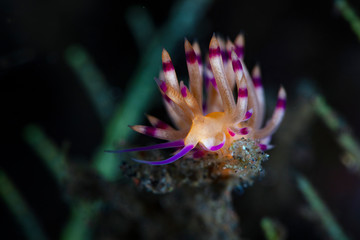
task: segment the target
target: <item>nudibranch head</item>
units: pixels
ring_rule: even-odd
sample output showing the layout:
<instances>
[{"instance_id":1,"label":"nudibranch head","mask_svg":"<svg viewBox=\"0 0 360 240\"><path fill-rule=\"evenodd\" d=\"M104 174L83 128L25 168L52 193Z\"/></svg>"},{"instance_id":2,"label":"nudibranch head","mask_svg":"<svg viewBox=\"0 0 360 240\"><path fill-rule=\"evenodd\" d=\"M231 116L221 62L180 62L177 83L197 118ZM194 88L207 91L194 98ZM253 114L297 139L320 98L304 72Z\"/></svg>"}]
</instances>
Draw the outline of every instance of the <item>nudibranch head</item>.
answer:
<instances>
[{"instance_id":1,"label":"nudibranch head","mask_svg":"<svg viewBox=\"0 0 360 240\"><path fill-rule=\"evenodd\" d=\"M159 77L155 79L163 98L165 106L170 118L175 126L175 128L152 116L147 116L152 126L135 125L130 127L137 132L157 138L169 141L169 142L151 146L117 151L112 152L122 152L177 147L183 147L173 156L163 161L147 161L134 159L136 161L156 165L168 164L177 160L192 151L195 155L200 151L204 153L214 153L221 157L231 157L231 145L242 138L255 140L262 151L269 150L271 136L276 130L281 122L284 115L286 102L286 94L284 88L280 87L276 107L270 120L262 127L265 111L264 91L261 82L260 66L254 66L251 76L243 62L244 50L244 36L239 34L233 44L229 39L225 44L223 40L214 35L211 40L207 57L204 66L202 63L199 45L195 42L192 46L189 41L185 40L186 61L189 75L189 88L182 82L178 81L169 53L164 49L162 53L162 63L163 69ZM206 89L206 98L203 97L203 81ZM233 95L236 91L236 101Z\"/></svg>"}]
</instances>

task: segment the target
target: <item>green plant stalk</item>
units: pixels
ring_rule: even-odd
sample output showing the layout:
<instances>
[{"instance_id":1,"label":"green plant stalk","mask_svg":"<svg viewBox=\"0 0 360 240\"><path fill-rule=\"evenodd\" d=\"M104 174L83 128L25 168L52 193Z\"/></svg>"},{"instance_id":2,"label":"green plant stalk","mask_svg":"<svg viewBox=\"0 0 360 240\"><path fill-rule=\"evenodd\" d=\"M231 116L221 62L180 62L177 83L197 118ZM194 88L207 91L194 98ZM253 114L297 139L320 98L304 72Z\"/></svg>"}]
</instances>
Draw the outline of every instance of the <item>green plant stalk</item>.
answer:
<instances>
[{"instance_id":1,"label":"green plant stalk","mask_svg":"<svg viewBox=\"0 0 360 240\"><path fill-rule=\"evenodd\" d=\"M101 72L96 66L94 62L84 48L78 45L74 45L67 48L65 52L65 57L66 61L69 65L74 71L85 88L91 100L102 123L105 124L111 116L113 109L113 102L110 95L110 89L106 81L104 76Z\"/></svg>"},{"instance_id":2,"label":"green plant stalk","mask_svg":"<svg viewBox=\"0 0 360 240\"><path fill-rule=\"evenodd\" d=\"M140 51L142 51L147 48L146 47L149 38L153 35L154 29L155 28L153 22L149 13L146 9L140 6L133 6L128 8L125 15L128 26L129 25L130 29Z\"/></svg>"},{"instance_id":3,"label":"green plant stalk","mask_svg":"<svg viewBox=\"0 0 360 240\"><path fill-rule=\"evenodd\" d=\"M36 125L27 125L24 130L24 140L30 145L34 151L45 164L60 185L66 174L64 158L65 160L65 154L61 153L55 144L48 138L40 127ZM61 237L62 240L83 239L89 239L89 231L86 220L91 218L92 214L95 210L95 207L90 204L78 204L76 207L72 206L70 219L67 223ZM27 225L26 236L32 239L42 239L44 238L32 237L32 232L29 232ZM34 222L32 219L26 221ZM21 207L21 204L15 203ZM16 212L12 211L17 216ZM35 233L36 236L40 234ZM13 201L14 203L19 201Z\"/></svg>"},{"instance_id":4,"label":"green plant stalk","mask_svg":"<svg viewBox=\"0 0 360 240\"><path fill-rule=\"evenodd\" d=\"M44 132L39 126L35 125L29 125L24 128L24 139L39 157L43 161L45 165L53 175L59 184L60 184L66 174L65 164L64 159L65 161L65 154L59 150L55 144L48 138Z\"/></svg>"},{"instance_id":5,"label":"green plant stalk","mask_svg":"<svg viewBox=\"0 0 360 240\"><path fill-rule=\"evenodd\" d=\"M342 15L349 23L353 31L357 36L360 41L360 19L356 14L353 8L349 4L346 0L335 0L335 5Z\"/></svg>"},{"instance_id":6,"label":"green plant stalk","mask_svg":"<svg viewBox=\"0 0 360 240\"><path fill-rule=\"evenodd\" d=\"M317 96L314 102L314 106L315 112L324 122L330 129L332 131L337 135L336 139L338 143L344 150L346 154L351 163L346 166L352 169L349 170L356 170L360 169L360 145L359 143L350 131L348 126L326 102L323 96Z\"/></svg>"},{"instance_id":7,"label":"green plant stalk","mask_svg":"<svg viewBox=\"0 0 360 240\"><path fill-rule=\"evenodd\" d=\"M280 239L277 232L276 225L270 218L265 217L264 219L263 217L260 223L262 229L264 233L267 240L278 240Z\"/></svg>"},{"instance_id":8,"label":"green plant stalk","mask_svg":"<svg viewBox=\"0 0 360 240\"><path fill-rule=\"evenodd\" d=\"M156 62L160 63L162 46L160 45L167 43L167 48L171 51L175 46L177 40L185 35L191 33L197 20L205 13L208 6L212 0L203 0L197 1L187 0L177 4L174 8L172 17L167 25L160 31L156 34L148 46L140 62L135 75L131 80L122 104L119 104L115 110L114 114L106 128L105 136L103 142L95 155L93 165L102 176L109 180L114 180L118 172L119 159L115 155L109 154L105 154L104 150L112 148L116 142L127 139L129 133L128 124L137 121L147 107L148 100L152 95L155 89L152 78L158 74L159 66ZM71 218L64 230L62 236L62 240L80 239L87 239L88 228L87 223L84 219L90 219L90 215L83 215L83 213L93 213L94 208L90 206L90 212L86 206L79 206L79 208L73 208Z\"/></svg>"},{"instance_id":9,"label":"green plant stalk","mask_svg":"<svg viewBox=\"0 0 360 240\"><path fill-rule=\"evenodd\" d=\"M149 100L153 95L156 88L153 79L158 73L160 66L161 53L164 46L171 52L175 47L177 42L185 36L191 34L195 27L197 22L205 13L212 0L200 0L196 1L190 0L186 0L177 2L171 12L169 21L161 30L157 32L148 45L135 72L134 77L129 81L129 85L123 100L115 109L115 111L106 128L103 143L100 145L95 154L93 165L102 176L109 180L114 180L118 174L118 167L120 163L119 155L104 153L104 150L112 149L119 143L129 137L129 130L128 125L138 122L149 105Z\"/></svg>"},{"instance_id":10,"label":"green plant stalk","mask_svg":"<svg viewBox=\"0 0 360 240\"><path fill-rule=\"evenodd\" d=\"M60 240L71 240L75 239L79 240L86 239L91 239L91 231L88 226L90 223L90 221L97 212L100 205L100 203L92 203L80 202L77 204L73 204L71 211L71 215L70 219L63 230Z\"/></svg>"},{"instance_id":11,"label":"green plant stalk","mask_svg":"<svg viewBox=\"0 0 360 240\"><path fill-rule=\"evenodd\" d=\"M14 185L4 172L0 169L0 195L4 202L7 206L9 210L14 216L19 224L23 228L24 234L28 239L33 240L46 240L47 238L44 233L38 221L23 198Z\"/></svg>"},{"instance_id":12,"label":"green plant stalk","mask_svg":"<svg viewBox=\"0 0 360 240\"><path fill-rule=\"evenodd\" d=\"M313 187L309 181L302 175L298 175L296 179L297 181L298 187L302 193L309 204L311 208L316 214L319 218L325 230L331 239L342 240L347 240L349 239L345 234L342 229L333 216L330 211L325 204L318 195Z\"/></svg>"}]
</instances>

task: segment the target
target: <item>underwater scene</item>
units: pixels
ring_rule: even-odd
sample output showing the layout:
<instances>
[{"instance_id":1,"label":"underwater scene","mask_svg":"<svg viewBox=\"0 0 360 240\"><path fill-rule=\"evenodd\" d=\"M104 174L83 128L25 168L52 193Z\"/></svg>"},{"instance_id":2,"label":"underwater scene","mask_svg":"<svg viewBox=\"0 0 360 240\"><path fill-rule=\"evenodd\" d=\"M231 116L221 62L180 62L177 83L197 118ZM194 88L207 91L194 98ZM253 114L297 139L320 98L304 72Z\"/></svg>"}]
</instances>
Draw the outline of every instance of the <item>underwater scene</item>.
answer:
<instances>
[{"instance_id":1,"label":"underwater scene","mask_svg":"<svg viewBox=\"0 0 360 240\"><path fill-rule=\"evenodd\" d=\"M288 239L360 239L360 100L356 100L360 90L360 3L354 0L302 1L236 1L232 0L120 1L81 0L73 1L5 1L1 1L0 30L0 66L3 132L0 168L0 239L65 240L172 239L176 240L215 239L283 240Z\"/></svg>"}]
</instances>

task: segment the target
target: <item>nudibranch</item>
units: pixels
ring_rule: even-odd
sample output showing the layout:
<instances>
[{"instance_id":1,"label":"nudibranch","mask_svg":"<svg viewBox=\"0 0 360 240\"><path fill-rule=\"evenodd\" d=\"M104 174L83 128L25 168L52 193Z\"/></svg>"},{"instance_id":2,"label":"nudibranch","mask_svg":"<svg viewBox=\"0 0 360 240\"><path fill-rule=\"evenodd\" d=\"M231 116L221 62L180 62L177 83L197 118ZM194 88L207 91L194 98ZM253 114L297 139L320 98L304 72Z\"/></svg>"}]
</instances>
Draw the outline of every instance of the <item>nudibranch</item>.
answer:
<instances>
[{"instance_id":1,"label":"nudibranch","mask_svg":"<svg viewBox=\"0 0 360 240\"><path fill-rule=\"evenodd\" d=\"M156 82L163 97L164 103L171 120L176 127L174 128L162 121L152 116L147 116L152 126L135 125L130 128L140 133L169 141L165 143L144 147L114 151L109 152L126 152L168 148L181 148L174 155L167 159L159 161L149 161L133 159L138 162L154 165L162 165L171 163L192 152L194 157L211 153L216 154L220 157L231 157L230 145L241 138L251 139L257 142L261 150L265 151L271 148L270 142L271 136L279 126L285 113L286 93L282 85L279 90L276 106L271 119L262 127L265 111L264 91L262 86L259 66L255 66L250 76L243 60L244 54L244 36L240 33L233 43L229 40L225 43L222 39L213 35L209 47L209 52L203 67L198 42L191 45L189 41L185 40L185 47L186 59L189 77L189 89L182 80L179 84L169 53L164 49L162 53L162 71L159 78L155 78ZM205 83L206 95L206 100L203 99L203 82ZM238 97L235 102L234 91Z\"/></svg>"}]
</instances>

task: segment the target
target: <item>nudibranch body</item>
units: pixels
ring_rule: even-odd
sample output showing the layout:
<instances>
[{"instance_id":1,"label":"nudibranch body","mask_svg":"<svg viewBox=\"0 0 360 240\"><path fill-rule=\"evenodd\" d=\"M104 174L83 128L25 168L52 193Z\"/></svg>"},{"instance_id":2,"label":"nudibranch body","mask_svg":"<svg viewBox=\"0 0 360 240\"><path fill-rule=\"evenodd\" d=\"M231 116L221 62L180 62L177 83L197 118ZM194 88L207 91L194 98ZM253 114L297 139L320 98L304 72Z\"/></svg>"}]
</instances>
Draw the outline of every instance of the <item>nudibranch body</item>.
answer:
<instances>
[{"instance_id":1,"label":"nudibranch body","mask_svg":"<svg viewBox=\"0 0 360 240\"><path fill-rule=\"evenodd\" d=\"M138 125L130 127L134 130L146 135L165 140L169 142L146 147L122 150L111 152L122 152L181 147L172 157L161 161L148 161L133 159L136 161L156 165L168 164L177 160L192 151L195 156L203 155L212 152L222 157L231 157L230 147L233 142L243 138L256 140L262 151L272 148L269 144L271 136L278 127L284 115L286 102L286 94L284 88L280 87L276 107L270 120L262 127L265 110L264 96L259 66L255 66L251 77L243 61L244 45L244 36L239 34L233 44L229 39L225 45L223 40L214 36L211 40L205 66L202 65L199 45L195 42L192 46L189 41L185 40L185 49L189 78L189 88L181 81L179 85L171 59L167 51L163 49L162 56L163 70L156 81L162 94L167 111L176 129L152 116L147 116L153 127ZM205 84L207 100L203 102L203 80ZM236 85L237 99L235 102L233 93Z\"/></svg>"}]
</instances>

